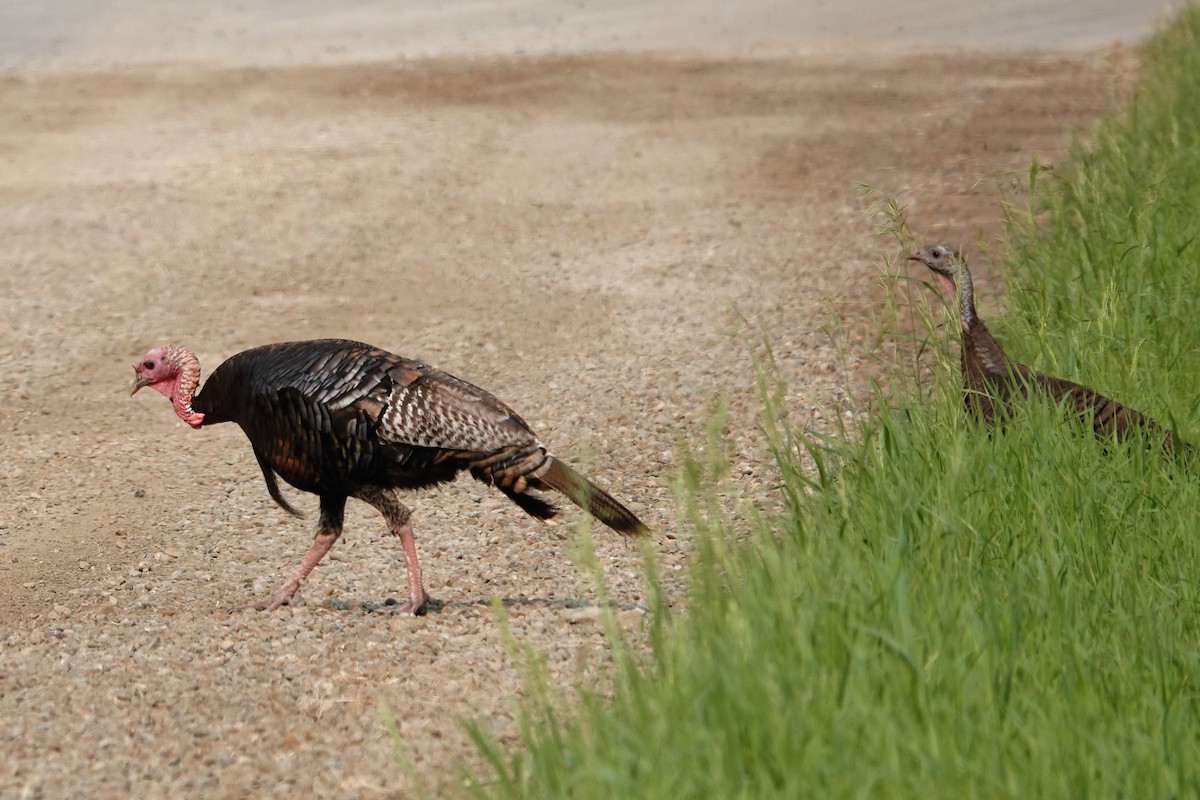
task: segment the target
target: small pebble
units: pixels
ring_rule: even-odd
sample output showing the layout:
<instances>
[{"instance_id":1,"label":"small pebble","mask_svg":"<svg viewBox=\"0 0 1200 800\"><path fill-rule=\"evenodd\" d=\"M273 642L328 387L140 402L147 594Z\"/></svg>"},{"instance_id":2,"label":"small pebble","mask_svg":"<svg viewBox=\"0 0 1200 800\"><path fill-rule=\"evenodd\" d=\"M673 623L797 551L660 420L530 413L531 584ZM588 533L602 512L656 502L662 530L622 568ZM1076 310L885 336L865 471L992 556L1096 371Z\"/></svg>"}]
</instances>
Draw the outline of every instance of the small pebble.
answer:
<instances>
[{"instance_id":1,"label":"small pebble","mask_svg":"<svg viewBox=\"0 0 1200 800\"><path fill-rule=\"evenodd\" d=\"M567 613L567 621L573 624L596 621L601 618L603 613L602 609L596 606L589 606L585 607L572 609Z\"/></svg>"}]
</instances>

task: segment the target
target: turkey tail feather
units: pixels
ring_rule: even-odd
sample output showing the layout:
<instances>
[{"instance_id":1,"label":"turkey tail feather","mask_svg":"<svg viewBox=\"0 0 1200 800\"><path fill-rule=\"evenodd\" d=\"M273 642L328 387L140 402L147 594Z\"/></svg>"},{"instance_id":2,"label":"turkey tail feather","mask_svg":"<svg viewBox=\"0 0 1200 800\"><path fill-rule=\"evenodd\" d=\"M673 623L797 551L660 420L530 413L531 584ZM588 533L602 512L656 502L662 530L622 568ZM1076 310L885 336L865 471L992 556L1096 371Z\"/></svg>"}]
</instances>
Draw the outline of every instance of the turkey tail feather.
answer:
<instances>
[{"instance_id":1,"label":"turkey tail feather","mask_svg":"<svg viewBox=\"0 0 1200 800\"><path fill-rule=\"evenodd\" d=\"M620 533L628 535L641 535L648 532L648 528L630 511L617 500L568 465L552 456L547 456L545 464L536 477L537 482L564 495L579 507L587 510L599 521Z\"/></svg>"},{"instance_id":2,"label":"turkey tail feather","mask_svg":"<svg viewBox=\"0 0 1200 800\"><path fill-rule=\"evenodd\" d=\"M537 519L546 520L552 519L560 513L560 509L555 505L539 497L526 493L519 493L508 490L502 489L505 495L526 512Z\"/></svg>"},{"instance_id":3,"label":"turkey tail feather","mask_svg":"<svg viewBox=\"0 0 1200 800\"><path fill-rule=\"evenodd\" d=\"M253 450L263 475L269 495L276 503L288 513L302 519L303 515L287 502L281 493L275 473L265 455L257 445L253 445Z\"/></svg>"}]
</instances>

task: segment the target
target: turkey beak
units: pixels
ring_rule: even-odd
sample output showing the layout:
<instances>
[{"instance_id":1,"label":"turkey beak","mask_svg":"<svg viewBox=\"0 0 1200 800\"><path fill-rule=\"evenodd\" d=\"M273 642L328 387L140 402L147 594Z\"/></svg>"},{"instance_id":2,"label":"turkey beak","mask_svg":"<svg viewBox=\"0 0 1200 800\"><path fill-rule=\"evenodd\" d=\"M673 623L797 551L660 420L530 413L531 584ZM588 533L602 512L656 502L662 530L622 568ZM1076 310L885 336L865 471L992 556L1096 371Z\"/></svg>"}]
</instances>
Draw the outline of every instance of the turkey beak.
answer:
<instances>
[{"instance_id":1,"label":"turkey beak","mask_svg":"<svg viewBox=\"0 0 1200 800\"><path fill-rule=\"evenodd\" d=\"M130 387L130 397L137 393L140 389L149 384L149 380L143 376L139 374L136 375Z\"/></svg>"},{"instance_id":2,"label":"turkey beak","mask_svg":"<svg viewBox=\"0 0 1200 800\"><path fill-rule=\"evenodd\" d=\"M927 264L924 258L918 253L915 253L908 256L906 260L916 261Z\"/></svg>"}]
</instances>

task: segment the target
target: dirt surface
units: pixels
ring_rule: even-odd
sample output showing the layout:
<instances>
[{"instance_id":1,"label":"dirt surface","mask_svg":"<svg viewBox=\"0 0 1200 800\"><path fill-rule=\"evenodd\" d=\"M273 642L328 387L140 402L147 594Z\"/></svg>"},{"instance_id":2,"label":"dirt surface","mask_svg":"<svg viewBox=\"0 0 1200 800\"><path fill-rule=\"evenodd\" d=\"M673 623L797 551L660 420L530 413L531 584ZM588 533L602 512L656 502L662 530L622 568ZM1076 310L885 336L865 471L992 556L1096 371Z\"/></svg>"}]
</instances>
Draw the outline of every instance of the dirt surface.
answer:
<instances>
[{"instance_id":1,"label":"dirt surface","mask_svg":"<svg viewBox=\"0 0 1200 800\"><path fill-rule=\"evenodd\" d=\"M525 416L554 451L581 466L652 525L669 592L679 598L688 539L668 489L684 444L698 441L716 397L729 397L734 474L745 500L769 503L771 476L754 430L752 375L733 309L770 335L797 421L821 423L818 407L865 380L860 358L841 359L827 332L830 306L862 319L878 304L880 243L855 187L861 181L910 204L912 224L924 237L974 245L991 240L1032 156L1053 162L1076 130L1109 109L1134 68L1128 51L1067 55L931 55L735 59L618 55L232 70L178 65L0 80L0 364L0 798L402 796L406 785L379 711L392 708L419 776L436 786L456 780L456 762L474 757L457 719L469 716L509 741L519 680L485 601L508 600L515 636L541 650L564 685L594 674L604 655L590 588L570 562L577 511L553 528L529 519L500 495L468 480L412 497L427 588L448 606L423 618L381 619L360 606L404 595L402 554L372 510L352 502L345 537L301 589L302 606L229 617L224 608L274 588L309 546L314 498L288 491L309 519L294 521L270 503L245 437L233 426L191 431L151 392L129 399L130 362L153 345L172 339L193 346L208 370L237 350L271 341L329 336L355 337L434 364L491 389ZM598 554L626 625L636 629L643 593L637 549L598 529Z\"/></svg>"}]
</instances>

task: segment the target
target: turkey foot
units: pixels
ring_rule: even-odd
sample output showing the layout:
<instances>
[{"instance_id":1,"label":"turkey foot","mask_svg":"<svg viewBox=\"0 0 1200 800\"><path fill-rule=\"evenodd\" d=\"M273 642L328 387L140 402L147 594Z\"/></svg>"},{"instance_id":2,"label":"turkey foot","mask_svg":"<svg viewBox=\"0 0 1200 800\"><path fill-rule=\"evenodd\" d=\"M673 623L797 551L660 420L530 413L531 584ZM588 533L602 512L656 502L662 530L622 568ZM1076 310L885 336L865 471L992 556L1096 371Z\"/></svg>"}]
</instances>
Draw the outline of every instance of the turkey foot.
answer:
<instances>
[{"instance_id":1,"label":"turkey foot","mask_svg":"<svg viewBox=\"0 0 1200 800\"><path fill-rule=\"evenodd\" d=\"M389 601L373 610L373 613L384 615L390 615L403 616L407 615L416 616L422 616L426 613L429 600L428 595L423 595L419 601L415 600L411 600L402 604Z\"/></svg>"},{"instance_id":2,"label":"turkey foot","mask_svg":"<svg viewBox=\"0 0 1200 800\"><path fill-rule=\"evenodd\" d=\"M229 614L245 610L272 611L284 605L290 605L290 601L299 587L299 583L293 584L289 581L267 597L256 601L251 601L229 608Z\"/></svg>"},{"instance_id":3,"label":"turkey foot","mask_svg":"<svg viewBox=\"0 0 1200 800\"><path fill-rule=\"evenodd\" d=\"M335 507L336 517L323 503L321 524L315 537L313 544L298 566L279 589L267 597L257 601L253 601L230 608L229 613L250 609L261 611L272 611L283 605L287 605L298 589L301 583L329 550L340 535L341 524L340 507Z\"/></svg>"}]
</instances>

